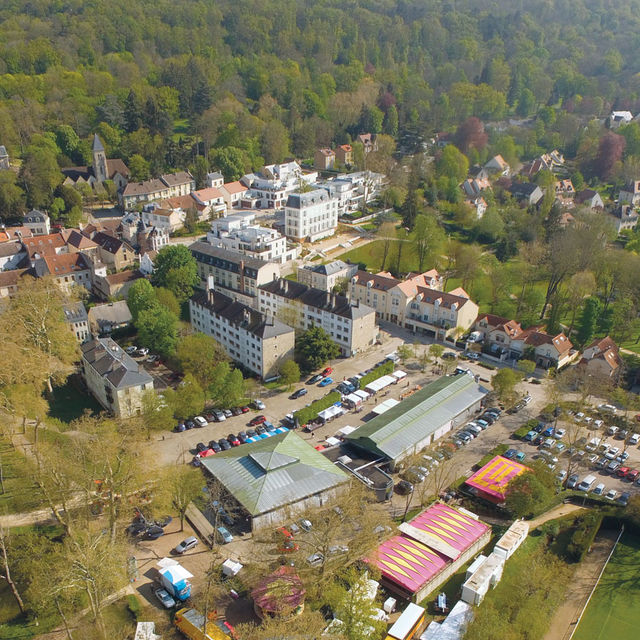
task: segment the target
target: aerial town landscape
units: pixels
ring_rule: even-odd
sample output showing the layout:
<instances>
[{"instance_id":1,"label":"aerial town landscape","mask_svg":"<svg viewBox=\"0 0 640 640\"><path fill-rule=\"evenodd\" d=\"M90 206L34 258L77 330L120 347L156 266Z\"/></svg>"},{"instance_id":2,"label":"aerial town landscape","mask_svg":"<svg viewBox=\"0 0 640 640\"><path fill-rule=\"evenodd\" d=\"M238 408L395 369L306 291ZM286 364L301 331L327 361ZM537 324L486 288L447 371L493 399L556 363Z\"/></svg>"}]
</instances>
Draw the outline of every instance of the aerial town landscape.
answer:
<instances>
[{"instance_id":1,"label":"aerial town landscape","mask_svg":"<svg viewBox=\"0 0 640 640\"><path fill-rule=\"evenodd\" d=\"M209 0L39 0L0 4L0 355L0 640L597 640L634 637L640 614L640 65L637 53L640 2L447 0L276 2Z\"/></svg>"}]
</instances>

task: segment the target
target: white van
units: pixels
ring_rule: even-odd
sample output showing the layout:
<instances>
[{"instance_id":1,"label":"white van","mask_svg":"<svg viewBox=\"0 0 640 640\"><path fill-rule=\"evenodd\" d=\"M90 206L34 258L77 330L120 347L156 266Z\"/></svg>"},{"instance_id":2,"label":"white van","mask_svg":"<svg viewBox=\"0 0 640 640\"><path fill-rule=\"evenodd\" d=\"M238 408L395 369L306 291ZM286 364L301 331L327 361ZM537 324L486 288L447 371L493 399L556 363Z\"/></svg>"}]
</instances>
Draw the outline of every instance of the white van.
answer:
<instances>
[{"instance_id":1,"label":"white van","mask_svg":"<svg viewBox=\"0 0 640 640\"><path fill-rule=\"evenodd\" d=\"M619 427L615 426L610 426L607 430L607 434L613 436L619 431Z\"/></svg>"},{"instance_id":2,"label":"white van","mask_svg":"<svg viewBox=\"0 0 640 640\"><path fill-rule=\"evenodd\" d=\"M592 487L596 480L596 477L592 475L587 475L583 480L583 481L578 484L576 488L579 491L590 491Z\"/></svg>"}]
</instances>

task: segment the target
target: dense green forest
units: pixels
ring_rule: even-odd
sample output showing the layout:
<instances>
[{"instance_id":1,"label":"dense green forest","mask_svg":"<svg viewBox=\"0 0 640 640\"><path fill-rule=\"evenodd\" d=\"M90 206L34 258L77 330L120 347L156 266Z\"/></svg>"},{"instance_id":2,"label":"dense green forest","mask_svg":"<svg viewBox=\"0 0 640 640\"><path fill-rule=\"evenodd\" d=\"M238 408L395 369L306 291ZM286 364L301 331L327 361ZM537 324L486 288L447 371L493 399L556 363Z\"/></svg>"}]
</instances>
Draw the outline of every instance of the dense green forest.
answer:
<instances>
[{"instance_id":1,"label":"dense green forest","mask_svg":"<svg viewBox=\"0 0 640 640\"><path fill-rule=\"evenodd\" d=\"M27 166L16 186L4 175L0 214L8 215L21 204L50 206L57 184L48 168L54 160L61 166L88 163L90 134L99 131L111 156L125 158L139 179L169 168L189 166L199 152L233 178L242 171L291 156L310 157L316 146L344 142L362 129L386 133L397 139L402 150L413 152L422 140L473 115L485 121L540 114L537 127L515 137L505 134L491 141L507 156L533 157L540 149L558 146L571 156L579 152L584 137L580 126L586 117L607 115L609 108L640 109L639 45L640 2L542 1L498 3L486 0L327 1L299 2L124 0L6 0L0 9L0 141L14 158L22 158Z\"/></svg>"}]
</instances>

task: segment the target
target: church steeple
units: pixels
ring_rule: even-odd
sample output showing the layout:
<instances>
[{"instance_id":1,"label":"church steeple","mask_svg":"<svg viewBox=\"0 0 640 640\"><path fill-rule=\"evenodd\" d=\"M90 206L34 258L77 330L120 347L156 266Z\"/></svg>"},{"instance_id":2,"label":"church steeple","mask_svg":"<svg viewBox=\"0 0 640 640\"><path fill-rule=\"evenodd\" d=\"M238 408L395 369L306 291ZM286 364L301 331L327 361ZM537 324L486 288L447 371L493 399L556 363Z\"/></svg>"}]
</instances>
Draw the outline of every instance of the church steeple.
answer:
<instances>
[{"instance_id":1,"label":"church steeple","mask_svg":"<svg viewBox=\"0 0 640 640\"><path fill-rule=\"evenodd\" d=\"M92 151L93 159L93 170L94 176L100 184L108 179L107 170L106 155L104 147L100 139L96 133L94 135Z\"/></svg>"}]
</instances>

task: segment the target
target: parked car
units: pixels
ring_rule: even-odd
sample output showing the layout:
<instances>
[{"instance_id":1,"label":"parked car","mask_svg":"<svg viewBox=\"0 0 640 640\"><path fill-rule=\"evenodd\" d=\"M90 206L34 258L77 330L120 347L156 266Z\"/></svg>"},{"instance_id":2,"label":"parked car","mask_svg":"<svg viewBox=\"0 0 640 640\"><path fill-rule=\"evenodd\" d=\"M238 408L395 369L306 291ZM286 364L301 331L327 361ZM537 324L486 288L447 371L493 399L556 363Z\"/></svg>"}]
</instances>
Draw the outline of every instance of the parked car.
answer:
<instances>
[{"instance_id":1,"label":"parked car","mask_svg":"<svg viewBox=\"0 0 640 640\"><path fill-rule=\"evenodd\" d=\"M533 431L530 431L524 436L523 441L528 442L533 442L537 436L536 432L532 430Z\"/></svg>"},{"instance_id":2,"label":"parked car","mask_svg":"<svg viewBox=\"0 0 640 640\"><path fill-rule=\"evenodd\" d=\"M626 475L626 479L630 482L635 482L638 477L640 477L640 471L636 469L633 470L632 470Z\"/></svg>"},{"instance_id":3,"label":"parked car","mask_svg":"<svg viewBox=\"0 0 640 640\"><path fill-rule=\"evenodd\" d=\"M312 385L322 380L323 376L320 374L315 374L315 375L308 379L307 382L308 385Z\"/></svg>"},{"instance_id":4,"label":"parked car","mask_svg":"<svg viewBox=\"0 0 640 640\"><path fill-rule=\"evenodd\" d=\"M601 457L595 464L595 467L599 469L603 469L608 463L608 461L605 457Z\"/></svg>"},{"instance_id":5,"label":"parked car","mask_svg":"<svg viewBox=\"0 0 640 640\"><path fill-rule=\"evenodd\" d=\"M261 424L265 422L267 418L263 415L258 415L253 418L248 422L249 426L256 426Z\"/></svg>"},{"instance_id":6,"label":"parked car","mask_svg":"<svg viewBox=\"0 0 640 640\"><path fill-rule=\"evenodd\" d=\"M613 489L611 489L606 493L605 498L609 500L615 500L618 494L617 490Z\"/></svg>"},{"instance_id":7,"label":"parked car","mask_svg":"<svg viewBox=\"0 0 640 640\"><path fill-rule=\"evenodd\" d=\"M218 443L223 451L226 451L232 448L232 446L229 442L229 441L224 438L218 439Z\"/></svg>"},{"instance_id":8,"label":"parked car","mask_svg":"<svg viewBox=\"0 0 640 640\"><path fill-rule=\"evenodd\" d=\"M220 538L225 545L233 541L233 537L229 531L224 527L221 526L216 529L219 540Z\"/></svg>"},{"instance_id":9,"label":"parked car","mask_svg":"<svg viewBox=\"0 0 640 640\"><path fill-rule=\"evenodd\" d=\"M620 505L625 506L627 506L630 498L631 496L630 492L623 492L619 497L617 501Z\"/></svg>"},{"instance_id":10,"label":"parked car","mask_svg":"<svg viewBox=\"0 0 640 640\"><path fill-rule=\"evenodd\" d=\"M231 410L229 409L225 409L224 408L223 413L226 419L233 417L233 414Z\"/></svg>"},{"instance_id":11,"label":"parked car","mask_svg":"<svg viewBox=\"0 0 640 640\"><path fill-rule=\"evenodd\" d=\"M312 524L310 520L306 519L300 519L298 522L300 526L303 530L307 532L311 531L312 527Z\"/></svg>"},{"instance_id":12,"label":"parked car","mask_svg":"<svg viewBox=\"0 0 640 640\"><path fill-rule=\"evenodd\" d=\"M239 446L241 443L237 436L236 437L233 433L229 433L226 439L233 447Z\"/></svg>"},{"instance_id":13,"label":"parked car","mask_svg":"<svg viewBox=\"0 0 640 640\"><path fill-rule=\"evenodd\" d=\"M200 416L196 416L192 419L198 428L206 427L208 423L206 419L204 417Z\"/></svg>"},{"instance_id":14,"label":"parked car","mask_svg":"<svg viewBox=\"0 0 640 640\"><path fill-rule=\"evenodd\" d=\"M567 483L567 488L569 489L573 489L577 485L579 478L578 474L573 474L568 478Z\"/></svg>"},{"instance_id":15,"label":"parked car","mask_svg":"<svg viewBox=\"0 0 640 640\"><path fill-rule=\"evenodd\" d=\"M263 410L267 407L266 406L263 401L259 400L260 399L256 399L252 401L251 405L254 409L259 410Z\"/></svg>"},{"instance_id":16,"label":"parked car","mask_svg":"<svg viewBox=\"0 0 640 640\"><path fill-rule=\"evenodd\" d=\"M616 476L621 478L625 478L631 470L629 467L621 466L616 471Z\"/></svg>"},{"instance_id":17,"label":"parked car","mask_svg":"<svg viewBox=\"0 0 640 640\"><path fill-rule=\"evenodd\" d=\"M239 440L241 444L245 444L247 441L249 437L245 431L240 431L238 434L238 440Z\"/></svg>"},{"instance_id":18,"label":"parked car","mask_svg":"<svg viewBox=\"0 0 640 640\"><path fill-rule=\"evenodd\" d=\"M195 536L191 536L186 538L176 546L174 550L176 554L182 554L189 550L195 548L198 544L198 540Z\"/></svg>"},{"instance_id":19,"label":"parked car","mask_svg":"<svg viewBox=\"0 0 640 640\"><path fill-rule=\"evenodd\" d=\"M147 348L141 348L137 350L137 355L140 356L147 356L149 352L149 349Z\"/></svg>"},{"instance_id":20,"label":"parked car","mask_svg":"<svg viewBox=\"0 0 640 640\"><path fill-rule=\"evenodd\" d=\"M164 535L164 530L161 526L153 525L146 529L146 533L145 534L147 538L153 540L158 538Z\"/></svg>"},{"instance_id":21,"label":"parked car","mask_svg":"<svg viewBox=\"0 0 640 640\"><path fill-rule=\"evenodd\" d=\"M308 392L309 391L305 388L301 388L294 392L289 398L294 400L299 398L307 394Z\"/></svg>"},{"instance_id":22,"label":"parked car","mask_svg":"<svg viewBox=\"0 0 640 640\"><path fill-rule=\"evenodd\" d=\"M242 414L248 413L250 410L249 406L242 406L240 409Z\"/></svg>"},{"instance_id":23,"label":"parked car","mask_svg":"<svg viewBox=\"0 0 640 640\"><path fill-rule=\"evenodd\" d=\"M640 441L640 434L636 433L635 433L630 436L628 440L628 444L633 445L637 445Z\"/></svg>"},{"instance_id":24,"label":"parked car","mask_svg":"<svg viewBox=\"0 0 640 640\"><path fill-rule=\"evenodd\" d=\"M318 385L320 387L325 387L333 383L333 379L330 377L326 377L321 380Z\"/></svg>"},{"instance_id":25,"label":"parked car","mask_svg":"<svg viewBox=\"0 0 640 640\"><path fill-rule=\"evenodd\" d=\"M327 376L331 375L333 372L333 371L332 367L328 366L322 371L322 375L326 377Z\"/></svg>"},{"instance_id":26,"label":"parked car","mask_svg":"<svg viewBox=\"0 0 640 640\"><path fill-rule=\"evenodd\" d=\"M615 458L618 454L620 450L619 447L611 447L604 456L609 460L614 460Z\"/></svg>"},{"instance_id":27,"label":"parked car","mask_svg":"<svg viewBox=\"0 0 640 640\"><path fill-rule=\"evenodd\" d=\"M133 345L126 348L125 351L128 355L132 355L136 353L137 349L138 348L134 345Z\"/></svg>"},{"instance_id":28,"label":"parked car","mask_svg":"<svg viewBox=\"0 0 640 640\"><path fill-rule=\"evenodd\" d=\"M562 442L558 442L556 446L556 450L557 452L561 452L565 450L566 448L566 447L565 443Z\"/></svg>"},{"instance_id":29,"label":"parked car","mask_svg":"<svg viewBox=\"0 0 640 640\"><path fill-rule=\"evenodd\" d=\"M523 452L520 451L516 454L515 459L520 462L524 460L526 458L526 454Z\"/></svg>"},{"instance_id":30,"label":"parked car","mask_svg":"<svg viewBox=\"0 0 640 640\"><path fill-rule=\"evenodd\" d=\"M183 422L176 424L176 427L174 427L174 431L180 433L180 432L184 432L186 429L186 427L184 423Z\"/></svg>"},{"instance_id":31,"label":"parked car","mask_svg":"<svg viewBox=\"0 0 640 640\"><path fill-rule=\"evenodd\" d=\"M557 428L552 436L559 440L563 438L566 434L566 430L562 428Z\"/></svg>"},{"instance_id":32,"label":"parked car","mask_svg":"<svg viewBox=\"0 0 640 640\"><path fill-rule=\"evenodd\" d=\"M214 452L218 453L222 451L222 449L216 440L211 440L209 443L209 448L213 450Z\"/></svg>"},{"instance_id":33,"label":"parked car","mask_svg":"<svg viewBox=\"0 0 640 640\"><path fill-rule=\"evenodd\" d=\"M160 602L164 608L168 609L172 608L176 606L176 602L172 597L164 588L158 588L154 590L154 594Z\"/></svg>"},{"instance_id":34,"label":"parked car","mask_svg":"<svg viewBox=\"0 0 640 640\"><path fill-rule=\"evenodd\" d=\"M477 361L480 360L480 355L478 352L470 351L465 353L466 357L469 359Z\"/></svg>"},{"instance_id":35,"label":"parked car","mask_svg":"<svg viewBox=\"0 0 640 640\"><path fill-rule=\"evenodd\" d=\"M159 356L157 355L150 355L146 360L146 362L151 364L154 363L159 360Z\"/></svg>"},{"instance_id":36,"label":"parked car","mask_svg":"<svg viewBox=\"0 0 640 640\"><path fill-rule=\"evenodd\" d=\"M567 473L566 470L562 470L556 474L556 480L561 483L564 482L565 478L567 477Z\"/></svg>"},{"instance_id":37,"label":"parked car","mask_svg":"<svg viewBox=\"0 0 640 640\"><path fill-rule=\"evenodd\" d=\"M396 493L400 495L406 495L414 492L414 487L411 483L406 480L401 480L396 484L395 489Z\"/></svg>"},{"instance_id":38,"label":"parked car","mask_svg":"<svg viewBox=\"0 0 640 640\"><path fill-rule=\"evenodd\" d=\"M486 422L490 425L492 425L496 420L497 419L495 415L490 413L483 413L480 417L480 419L484 420Z\"/></svg>"},{"instance_id":39,"label":"parked car","mask_svg":"<svg viewBox=\"0 0 640 640\"><path fill-rule=\"evenodd\" d=\"M593 491L594 495L603 495L606 489L604 483L599 483L595 488Z\"/></svg>"},{"instance_id":40,"label":"parked car","mask_svg":"<svg viewBox=\"0 0 640 640\"><path fill-rule=\"evenodd\" d=\"M510 459L514 459L516 456L519 450L510 448L503 454L503 457Z\"/></svg>"},{"instance_id":41,"label":"parked car","mask_svg":"<svg viewBox=\"0 0 640 640\"><path fill-rule=\"evenodd\" d=\"M321 566L324 561L324 555L321 553L314 553L307 558L306 561L310 566L314 567Z\"/></svg>"},{"instance_id":42,"label":"parked car","mask_svg":"<svg viewBox=\"0 0 640 640\"><path fill-rule=\"evenodd\" d=\"M200 453L208 448L204 443L200 442L199 441L196 445L196 450L199 454Z\"/></svg>"},{"instance_id":43,"label":"parked car","mask_svg":"<svg viewBox=\"0 0 640 640\"><path fill-rule=\"evenodd\" d=\"M231 411L233 416L238 416L242 414L242 408L240 407L235 407L231 409Z\"/></svg>"}]
</instances>

